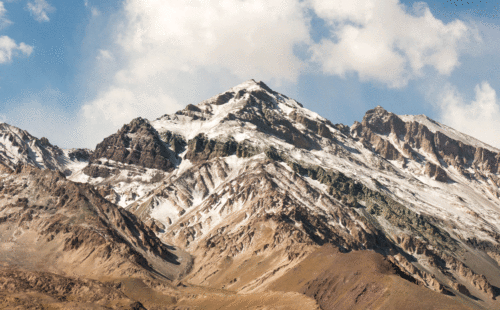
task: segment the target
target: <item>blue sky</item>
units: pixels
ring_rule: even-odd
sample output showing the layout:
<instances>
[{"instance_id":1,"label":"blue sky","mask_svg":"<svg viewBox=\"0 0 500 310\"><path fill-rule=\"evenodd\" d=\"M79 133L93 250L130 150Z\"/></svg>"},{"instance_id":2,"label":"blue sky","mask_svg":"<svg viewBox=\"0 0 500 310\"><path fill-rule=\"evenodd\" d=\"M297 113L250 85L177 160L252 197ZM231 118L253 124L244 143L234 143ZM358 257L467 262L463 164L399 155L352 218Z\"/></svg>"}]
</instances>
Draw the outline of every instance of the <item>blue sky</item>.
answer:
<instances>
[{"instance_id":1,"label":"blue sky","mask_svg":"<svg viewBox=\"0 0 500 310\"><path fill-rule=\"evenodd\" d=\"M366 110L379 105L397 114L423 114L500 148L500 110L497 93L500 88L500 4L495 1L432 1L424 2L389 0L292 0L284 2L279 0L163 1L126 0L122 1L3 0L0 6L0 120L22 128L39 137L44 136L61 147L94 147L98 142L138 115L152 119L167 113L172 113L190 103L196 103L251 78L264 81L272 88L298 100L306 107L337 123L349 124L361 120Z\"/></svg>"}]
</instances>

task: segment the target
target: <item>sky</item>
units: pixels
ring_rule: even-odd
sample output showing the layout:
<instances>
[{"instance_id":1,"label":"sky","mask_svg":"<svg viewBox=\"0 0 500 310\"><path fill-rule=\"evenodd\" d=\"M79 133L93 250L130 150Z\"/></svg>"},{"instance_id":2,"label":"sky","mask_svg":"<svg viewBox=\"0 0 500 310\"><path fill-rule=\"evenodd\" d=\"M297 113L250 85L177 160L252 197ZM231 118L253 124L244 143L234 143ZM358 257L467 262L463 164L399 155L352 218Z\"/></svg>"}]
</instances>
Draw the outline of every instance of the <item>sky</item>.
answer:
<instances>
[{"instance_id":1,"label":"sky","mask_svg":"<svg viewBox=\"0 0 500 310\"><path fill-rule=\"evenodd\" d=\"M184 1L162 0L0 0L0 121L25 129L35 136L48 138L52 143L64 148L82 147L91 148L134 118L141 116L152 120L208 98L250 79L262 80L273 89L295 99L334 123L352 125L354 121L361 121L366 111L379 105L396 114L423 114L492 145L500 148L500 106L497 92L500 88L500 1L429 1L425 2L392 0L188 0Z\"/></svg>"}]
</instances>

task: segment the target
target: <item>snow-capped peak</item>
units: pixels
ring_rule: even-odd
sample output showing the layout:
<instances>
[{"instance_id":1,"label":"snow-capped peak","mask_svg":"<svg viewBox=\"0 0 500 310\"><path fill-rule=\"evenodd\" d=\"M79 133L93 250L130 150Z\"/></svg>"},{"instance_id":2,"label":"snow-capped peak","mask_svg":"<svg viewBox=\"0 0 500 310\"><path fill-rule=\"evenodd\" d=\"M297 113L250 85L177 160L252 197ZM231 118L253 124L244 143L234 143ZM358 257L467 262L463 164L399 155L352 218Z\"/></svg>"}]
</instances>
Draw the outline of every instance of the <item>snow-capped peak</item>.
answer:
<instances>
[{"instance_id":1,"label":"snow-capped peak","mask_svg":"<svg viewBox=\"0 0 500 310\"><path fill-rule=\"evenodd\" d=\"M283 130L278 128L287 122L289 128L296 126L293 130L301 130L309 124L321 123L323 127L327 124L332 125L327 120L315 113L305 108L295 100L270 89L265 83L251 79L231 88L226 91L201 102L196 105L188 105L185 109L170 115L165 115L151 123L160 133L167 131L180 135L188 141L202 132L210 138L220 138L224 139L231 137L239 141L256 137L260 133L270 133L269 130L279 132ZM297 122L305 124L295 126Z\"/></svg>"},{"instance_id":2,"label":"snow-capped peak","mask_svg":"<svg viewBox=\"0 0 500 310\"><path fill-rule=\"evenodd\" d=\"M258 82L253 79L250 79L236 86L232 87L229 91L237 92L243 89L247 91L257 90L258 89L266 89L262 87L264 83L261 81Z\"/></svg>"}]
</instances>

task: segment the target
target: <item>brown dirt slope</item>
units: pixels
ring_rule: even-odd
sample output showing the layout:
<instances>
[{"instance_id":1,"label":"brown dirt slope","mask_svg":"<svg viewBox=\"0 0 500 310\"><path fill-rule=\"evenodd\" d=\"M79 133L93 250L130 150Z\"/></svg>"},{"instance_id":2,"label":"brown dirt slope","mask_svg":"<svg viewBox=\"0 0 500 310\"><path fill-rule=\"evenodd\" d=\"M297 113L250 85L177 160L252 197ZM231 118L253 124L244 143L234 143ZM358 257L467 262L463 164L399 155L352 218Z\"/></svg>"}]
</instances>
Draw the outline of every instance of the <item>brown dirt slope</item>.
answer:
<instances>
[{"instance_id":1,"label":"brown dirt slope","mask_svg":"<svg viewBox=\"0 0 500 310\"><path fill-rule=\"evenodd\" d=\"M160 281L154 281L135 279L123 279L121 289L129 297L140 302L147 310L193 310L197 309L210 310L232 310L236 309L241 310L247 309L300 310L321 310L314 299L297 292L274 292L270 291L261 293L245 294L237 294L236 292L222 289L187 285L180 281L176 286L166 285Z\"/></svg>"},{"instance_id":2,"label":"brown dirt slope","mask_svg":"<svg viewBox=\"0 0 500 310\"><path fill-rule=\"evenodd\" d=\"M349 253L342 253L336 248L328 244L319 248L285 275L273 283L267 288L274 291L293 291L300 292L315 299L323 310L333 309L448 309L452 310L467 309L481 309L476 305L460 296L444 295L415 284L400 277L392 264L381 255L373 251L353 251Z\"/></svg>"}]
</instances>

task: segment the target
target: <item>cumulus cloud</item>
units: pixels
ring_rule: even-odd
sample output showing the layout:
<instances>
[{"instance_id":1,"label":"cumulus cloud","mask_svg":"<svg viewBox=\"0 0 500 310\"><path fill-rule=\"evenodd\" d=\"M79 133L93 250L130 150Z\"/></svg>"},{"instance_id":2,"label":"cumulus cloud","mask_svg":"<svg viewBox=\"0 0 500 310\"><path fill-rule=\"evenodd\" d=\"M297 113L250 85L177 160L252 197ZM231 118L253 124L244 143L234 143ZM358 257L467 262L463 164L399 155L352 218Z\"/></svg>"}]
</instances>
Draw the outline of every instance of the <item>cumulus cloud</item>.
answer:
<instances>
[{"instance_id":1,"label":"cumulus cloud","mask_svg":"<svg viewBox=\"0 0 500 310\"><path fill-rule=\"evenodd\" d=\"M476 85L475 90L475 100L468 102L464 99L463 95L454 87L448 84L445 88L440 97L439 104L441 111L440 121L460 131L476 138L493 146L500 148L500 105L495 91L488 82L484 81L480 84Z\"/></svg>"},{"instance_id":2,"label":"cumulus cloud","mask_svg":"<svg viewBox=\"0 0 500 310\"><path fill-rule=\"evenodd\" d=\"M55 11L55 8L50 5L50 4L45 1L47 0L36 0L28 2L26 7L27 9L36 21L41 22L46 22L50 21L50 18L48 17L48 13Z\"/></svg>"},{"instance_id":3,"label":"cumulus cloud","mask_svg":"<svg viewBox=\"0 0 500 310\"><path fill-rule=\"evenodd\" d=\"M152 74L158 71L181 68L185 71L194 71L199 67L215 66L225 68L240 78L259 75L266 79L286 79L295 81L304 64L294 53L293 49L296 44L309 41L309 28L301 4L297 1L265 0L237 1L233 0L215 1L155 1L129 0L125 7L126 15L129 22L125 31L121 34L119 42L133 59L128 74L132 79Z\"/></svg>"},{"instance_id":4,"label":"cumulus cloud","mask_svg":"<svg viewBox=\"0 0 500 310\"><path fill-rule=\"evenodd\" d=\"M447 24L434 17L425 3L416 3L410 12L397 0L344 0L332 1L310 0L311 5L317 15L326 21L331 31L331 36L312 46L313 60L321 65L324 73L343 76L347 73L356 72L362 80L374 80L396 88L406 86L409 80L422 75L424 66L432 67L440 74L448 75L459 63L458 56L459 43L470 39L469 29L462 21L456 20Z\"/></svg>"},{"instance_id":5,"label":"cumulus cloud","mask_svg":"<svg viewBox=\"0 0 500 310\"><path fill-rule=\"evenodd\" d=\"M7 63L12 61L13 56L21 54L28 56L32 53L33 47L26 44L22 42L18 44L11 38L7 36L0 36L0 64Z\"/></svg>"}]
</instances>

